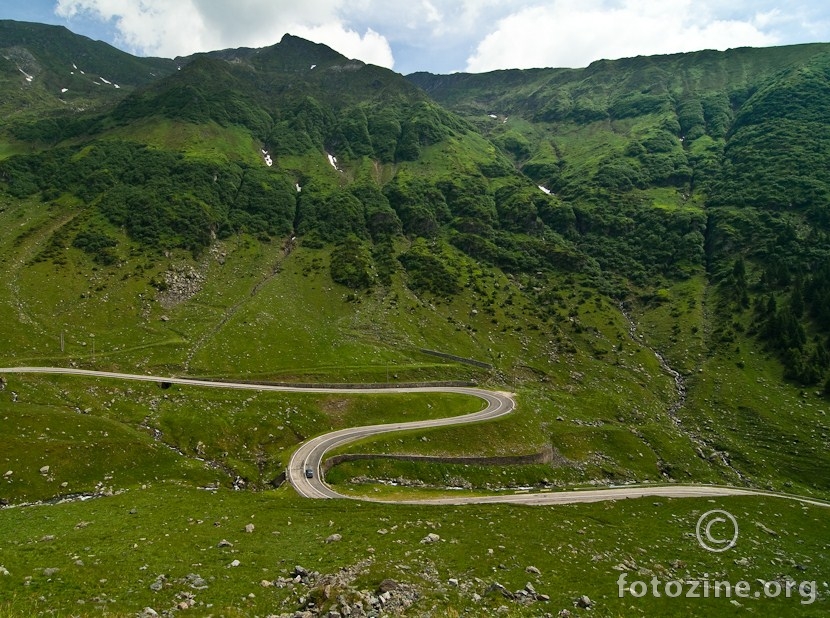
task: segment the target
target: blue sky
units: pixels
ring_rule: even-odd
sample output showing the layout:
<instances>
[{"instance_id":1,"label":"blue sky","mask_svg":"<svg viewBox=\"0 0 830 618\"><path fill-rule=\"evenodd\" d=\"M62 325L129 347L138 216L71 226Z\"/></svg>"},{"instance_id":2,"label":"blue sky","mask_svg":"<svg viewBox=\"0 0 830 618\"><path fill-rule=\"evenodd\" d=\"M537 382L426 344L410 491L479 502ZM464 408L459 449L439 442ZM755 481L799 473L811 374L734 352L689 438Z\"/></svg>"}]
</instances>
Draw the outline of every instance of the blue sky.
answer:
<instances>
[{"instance_id":1,"label":"blue sky","mask_svg":"<svg viewBox=\"0 0 830 618\"><path fill-rule=\"evenodd\" d=\"M105 41L133 54L169 57L232 47L262 47L276 43L287 32L326 44L348 56L385 66L405 74L420 70L442 73L457 71L479 72L507 68L554 67L582 67L597 59L749 46L769 46L830 40L830 2L822 1L734 0L332 0L2 0L0 18L60 24L80 34Z\"/></svg>"}]
</instances>

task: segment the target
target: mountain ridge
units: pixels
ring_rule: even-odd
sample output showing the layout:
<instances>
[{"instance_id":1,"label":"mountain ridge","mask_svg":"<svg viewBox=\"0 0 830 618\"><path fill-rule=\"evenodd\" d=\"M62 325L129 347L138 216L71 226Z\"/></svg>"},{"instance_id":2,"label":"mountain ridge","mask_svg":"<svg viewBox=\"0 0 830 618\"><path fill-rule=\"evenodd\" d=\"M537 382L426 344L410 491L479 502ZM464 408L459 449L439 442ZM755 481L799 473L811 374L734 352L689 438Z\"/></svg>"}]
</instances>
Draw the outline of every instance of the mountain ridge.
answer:
<instances>
[{"instance_id":1,"label":"mountain ridge","mask_svg":"<svg viewBox=\"0 0 830 618\"><path fill-rule=\"evenodd\" d=\"M714 506L703 498L641 499L544 509L512 506L389 506L373 500L461 499L618 486L728 485L740 492L796 494L818 503L830 498L830 198L828 187L830 63L825 46L721 52L596 62L590 68L405 77L289 35L268 48L223 50L167 61L148 79L153 60L133 59L65 33L24 45L0 32L0 367L62 367L81 376L5 373L0 382L3 449L0 528L0 617L48 612L150 614L187 608L239 615L377 608L378 590L403 589L409 613L528 616L590 602L598 614L629 614L634 601L612 594L620 573L657 572L677 580L736 572L749 582L813 579L826 565L826 509L791 507L771 496L716 498L741 521L740 544L755 557L708 553L694 541L695 522ZM457 393L365 394L264 392L261 383L395 386L449 381L512 394L517 409L495 421L376 435L342 447L320 463L335 494L371 499L309 504L281 482L295 452L310 438L356 427L476 414L482 402ZM701 608L667 595L639 597L635 609L649 615L691 615ZM101 50L100 64L71 63L71 49ZM197 387L194 378L245 384L245 391ZM791 614L793 598L765 599L771 613ZM744 610L719 597L705 611L733 615ZM828 601L820 592L812 610L824 616Z\"/></svg>"},{"instance_id":2,"label":"mountain ridge","mask_svg":"<svg viewBox=\"0 0 830 618\"><path fill-rule=\"evenodd\" d=\"M530 420L503 442L481 430L498 455L529 444L542 449L553 441L597 476L606 468L587 460L583 448L608 455L613 476L793 483L823 491L799 470L825 465L813 409L799 410L796 425L765 412L770 391L781 406L794 407L804 388L822 389L830 367L824 305L828 292L824 132L818 124L828 87L825 47L743 50L599 62L584 70L536 70L441 78L443 106L409 78L288 35L274 47L209 52L178 60L175 70L80 112L35 106L24 122L13 115L2 120L3 258L11 275L0 299L9 364L31 356L45 361L283 381L473 379L499 386L512 383L531 403ZM775 469L768 464L770 437L810 445ZM76 337L57 349L55 329L76 333L80 324L97 335L97 357ZM580 423L551 438L549 410ZM654 456L642 470L629 455L644 447ZM491 108L480 99L495 93L507 107ZM457 363L452 358L475 358L488 370ZM561 479L576 479L573 467Z\"/></svg>"}]
</instances>

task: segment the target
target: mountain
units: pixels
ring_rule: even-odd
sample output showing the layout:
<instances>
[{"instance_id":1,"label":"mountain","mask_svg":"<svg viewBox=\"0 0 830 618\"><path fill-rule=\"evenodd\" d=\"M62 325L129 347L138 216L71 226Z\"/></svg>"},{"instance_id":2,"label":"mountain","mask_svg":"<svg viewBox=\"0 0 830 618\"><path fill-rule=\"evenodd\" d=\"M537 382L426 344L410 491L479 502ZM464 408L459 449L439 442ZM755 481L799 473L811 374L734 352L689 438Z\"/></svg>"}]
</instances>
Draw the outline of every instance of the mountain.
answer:
<instances>
[{"instance_id":1,"label":"mountain","mask_svg":"<svg viewBox=\"0 0 830 618\"><path fill-rule=\"evenodd\" d=\"M340 449L325 478L348 496L392 499L464 495L629 484L714 483L830 498L830 320L829 157L830 45L811 45L599 61L584 69L542 69L469 75L399 75L291 35L263 49L227 49L173 60L137 58L56 27L2 21L0 41L0 367L53 366L228 380L329 384L463 382L514 393L518 408L497 421L376 436ZM414 613L533 612L490 581L493 572L515 589L529 579L563 608L585 595L602 600L597 612L626 613L631 602L610 594L621 570L728 572L747 561L689 546L699 513L714 508L704 499L635 500L560 507L384 505L347 501L310 505L279 484L292 453L305 439L344 427L456 415L480 410L480 400L449 393L342 394L235 391L175 383L9 373L0 380L2 435L0 506L97 496L100 500L1 511L0 615L97 611L107 597L129 614L197 601L232 616L335 607L335 598L388 587L393 573ZM747 580L771 581L825 568L825 510L815 504L786 508L774 497L717 499L741 519L741 542L760 549ZM340 573L327 577L268 570L280 561ZM472 574L458 589L423 569L426 551L438 574ZM646 614L694 613L640 597ZM441 542L422 541L440 527ZM131 550L112 552L114 537Z\"/></svg>"},{"instance_id":2,"label":"mountain","mask_svg":"<svg viewBox=\"0 0 830 618\"><path fill-rule=\"evenodd\" d=\"M751 330L759 331L785 364L789 376L809 385L821 380L827 369L828 323L826 319L828 190L826 175L830 139L826 127L830 47L824 43L765 49L740 49L597 62L581 70L544 69L473 75L412 74L409 78L437 100L462 115L512 158L516 167L574 205L576 245L600 261L602 267L646 288L661 276L676 280L704 267L710 283L719 281L740 297L740 305L759 304L772 308L776 301L809 289L806 312L797 308L798 335L781 335L780 321L793 323L788 313L758 308ZM719 312L724 323L742 311L728 303ZM730 271L747 273L736 285ZM731 327L723 324L723 337L731 339Z\"/></svg>"},{"instance_id":3,"label":"mountain","mask_svg":"<svg viewBox=\"0 0 830 618\"><path fill-rule=\"evenodd\" d=\"M22 121L40 119L47 115L58 114L67 110L84 110L112 104L137 87L147 84L176 70L177 64L174 60L155 58L137 58L104 43L76 35L63 27L4 20L0 20L0 82L2 89L0 108L5 124L10 120Z\"/></svg>"}]
</instances>

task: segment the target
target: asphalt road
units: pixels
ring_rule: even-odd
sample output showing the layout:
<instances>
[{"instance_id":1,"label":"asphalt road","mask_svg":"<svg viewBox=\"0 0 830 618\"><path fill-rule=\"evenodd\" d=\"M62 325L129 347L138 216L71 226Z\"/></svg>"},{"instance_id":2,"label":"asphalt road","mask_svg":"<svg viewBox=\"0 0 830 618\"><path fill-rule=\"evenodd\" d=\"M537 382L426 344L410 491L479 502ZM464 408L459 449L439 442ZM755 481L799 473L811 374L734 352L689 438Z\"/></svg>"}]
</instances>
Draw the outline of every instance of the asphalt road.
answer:
<instances>
[{"instance_id":1,"label":"asphalt road","mask_svg":"<svg viewBox=\"0 0 830 618\"><path fill-rule=\"evenodd\" d=\"M334 448L372 435L403 430L422 429L486 421L506 415L514 410L515 402L510 393L463 387L337 388L298 387L217 381L65 368L41 367L17 367L13 368L0 368L0 374L57 374L188 385L205 387L263 391L352 394L361 393L392 395L399 393L435 392L464 394L480 398L488 404L483 410L470 414L447 418L347 428L318 436L301 444L291 458L287 472L287 479L302 497L317 499L354 498L336 492L324 482L321 472L321 464L326 453ZM504 503L534 505L551 505L649 497L681 498L686 497L763 496L789 499L820 506L830 506L829 502L796 495L727 486L705 485L678 485L640 485L611 488L545 492L522 492L481 496L464 496L395 502L413 504L467 504ZM307 478L306 471L312 470L313 478Z\"/></svg>"}]
</instances>

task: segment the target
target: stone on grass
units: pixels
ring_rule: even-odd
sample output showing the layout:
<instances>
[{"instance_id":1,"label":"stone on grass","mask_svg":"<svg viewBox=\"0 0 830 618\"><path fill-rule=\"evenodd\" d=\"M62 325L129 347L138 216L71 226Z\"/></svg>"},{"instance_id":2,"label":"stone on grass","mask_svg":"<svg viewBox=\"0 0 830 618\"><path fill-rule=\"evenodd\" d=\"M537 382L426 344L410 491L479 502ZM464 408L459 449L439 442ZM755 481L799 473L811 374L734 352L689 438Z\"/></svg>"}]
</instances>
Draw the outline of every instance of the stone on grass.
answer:
<instances>
[{"instance_id":1,"label":"stone on grass","mask_svg":"<svg viewBox=\"0 0 830 618\"><path fill-rule=\"evenodd\" d=\"M574 601L574 606L585 609L590 609L594 604L592 600L586 595L582 595Z\"/></svg>"}]
</instances>

